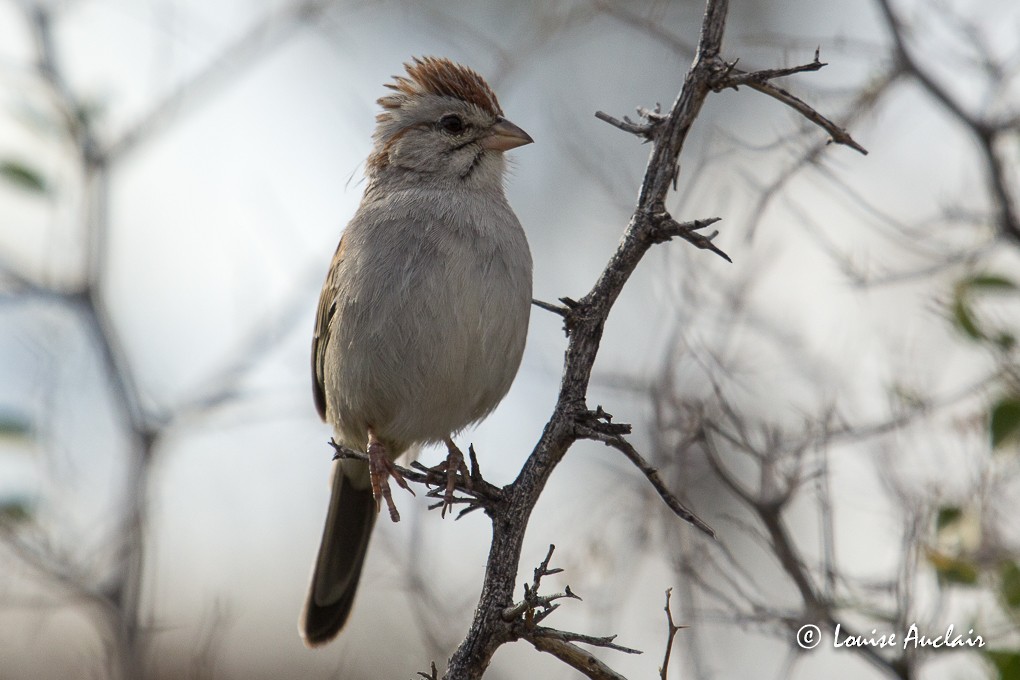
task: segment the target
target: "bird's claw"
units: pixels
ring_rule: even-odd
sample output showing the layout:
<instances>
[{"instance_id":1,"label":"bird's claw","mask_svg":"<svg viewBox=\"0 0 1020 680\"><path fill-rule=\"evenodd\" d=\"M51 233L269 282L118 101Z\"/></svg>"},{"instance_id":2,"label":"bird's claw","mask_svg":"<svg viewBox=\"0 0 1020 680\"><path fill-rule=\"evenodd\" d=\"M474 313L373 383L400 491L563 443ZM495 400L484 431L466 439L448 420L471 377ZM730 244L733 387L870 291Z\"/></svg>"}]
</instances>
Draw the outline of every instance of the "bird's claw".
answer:
<instances>
[{"instance_id":1,"label":"bird's claw","mask_svg":"<svg viewBox=\"0 0 1020 680\"><path fill-rule=\"evenodd\" d=\"M370 480L377 513L381 510L381 501L385 500L391 520L399 523L400 516L392 497L388 479L392 478L401 487L415 495L398 469L389 458L384 444L371 436L368 449Z\"/></svg>"},{"instance_id":2,"label":"bird's claw","mask_svg":"<svg viewBox=\"0 0 1020 680\"><path fill-rule=\"evenodd\" d=\"M457 487L458 475L463 482L463 486L468 490L473 490L472 476L467 466L462 452L451 439L447 437L445 441L448 451L447 459L429 470L429 474L445 475L446 479L445 489L442 498L442 504L441 517L445 518L446 511L452 511L456 499L454 493Z\"/></svg>"}]
</instances>

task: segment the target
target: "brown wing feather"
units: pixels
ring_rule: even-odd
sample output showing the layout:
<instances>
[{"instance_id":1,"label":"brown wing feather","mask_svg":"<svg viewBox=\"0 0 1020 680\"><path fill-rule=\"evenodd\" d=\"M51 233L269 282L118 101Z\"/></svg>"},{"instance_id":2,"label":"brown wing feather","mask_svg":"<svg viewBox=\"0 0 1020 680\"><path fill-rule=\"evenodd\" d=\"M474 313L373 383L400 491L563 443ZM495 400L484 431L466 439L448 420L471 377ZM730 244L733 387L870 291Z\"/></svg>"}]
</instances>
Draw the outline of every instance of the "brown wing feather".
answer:
<instances>
[{"instance_id":1,"label":"brown wing feather","mask_svg":"<svg viewBox=\"0 0 1020 680\"><path fill-rule=\"evenodd\" d=\"M325 280L318 304L314 331L312 341L311 362L314 403L321 419L326 420L326 399L324 383L324 368L325 354L329 341L329 333L330 323L336 309L336 273L343 257L344 241L342 236L340 241Z\"/></svg>"}]
</instances>

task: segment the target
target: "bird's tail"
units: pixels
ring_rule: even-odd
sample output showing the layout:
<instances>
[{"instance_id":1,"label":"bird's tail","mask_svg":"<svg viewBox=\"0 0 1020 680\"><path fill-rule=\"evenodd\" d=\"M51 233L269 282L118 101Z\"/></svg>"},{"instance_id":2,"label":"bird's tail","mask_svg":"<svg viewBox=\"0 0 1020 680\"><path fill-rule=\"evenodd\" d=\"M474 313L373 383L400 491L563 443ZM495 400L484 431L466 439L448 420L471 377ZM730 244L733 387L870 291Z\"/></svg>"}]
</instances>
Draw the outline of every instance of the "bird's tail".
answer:
<instances>
[{"instance_id":1,"label":"bird's tail","mask_svg":"<svg viewBox=\"0 0 1020 680\"><path fill-rule=\"evenodd\" d=\"M336 636L349 616L365 558L372 528L377 514L371 488L359 489L351 483L351 473L356 471L344 468L366 464L354 461L336 461L334 465L331 498L319 552L317 557L305 606L299 622L299 629L306 644L312 647L326 643Z\"/></svg>"}]
</instances>

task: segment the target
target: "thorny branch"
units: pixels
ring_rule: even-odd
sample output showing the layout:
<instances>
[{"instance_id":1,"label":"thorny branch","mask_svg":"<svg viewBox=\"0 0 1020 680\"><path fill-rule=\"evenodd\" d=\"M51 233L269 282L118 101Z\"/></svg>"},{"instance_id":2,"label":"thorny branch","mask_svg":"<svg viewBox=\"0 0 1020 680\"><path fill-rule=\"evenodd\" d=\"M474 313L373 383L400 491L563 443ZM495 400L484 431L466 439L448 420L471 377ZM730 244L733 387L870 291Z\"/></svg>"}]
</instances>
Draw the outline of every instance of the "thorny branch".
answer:
<instances>
[{"instance_id":1,"label":"thorny branch","mask_svg":"<svg viewBox=\"0 0 1020 680\"><path fill-rule=\"evenodd\" d=\"M812 123L828 132L833 142L847 146L866 156L867 151L860 145L842 128L799 98L784 89L773 84L770 80L798 73L816 71L827 65L819 60L820 49L816 49L813 61L807 64L781 69L767 69L751 72L746 72L735 68L735 62L727 67L713 87L717 91L729 88L737 89L740 85L744 85L769 96L793 109Z\"/></svg>"},{"instance_id":2,"label":"thorny branch","mask_svg":"<svg viewBox=\"0 0 1020 680\"><path fill-rule=\"evenodd\" d=\"M602 662L575 644L580 643L614 650L630 654L640 654L641 651L615 644L615 635L598 637L559 630L537 625L559 607L554 601L565 598L581 600L567 585L563 592L545 596L538 594L543 576L559 573L563 570L548 567L556 546L550 545L546 557L534 571L532 583L524 585L524 596L522 601L505 609L502 614L504 620L513 624L512 639L522 639L531 643L536 649L552 654L588 677L596 680L615 679L623 678Z\"/></svg>"},{"instance_id":3,"label":"thorny branch","mask_svg":"<svg viewBox=\"0 0 1020 680\"><path fill-rule=\"evenodd\" d=\"M805 102L789 92L768 82L758 82L750 81L748 87L768 95L792 108L814 124L822 128L830 134L832 142L848 146L862 154L867 154L867 150L859 144L843 129L834 122L824 116Z\"/></svg>"},{"instance_id":4,"label":"thorny branch","mask_svg":"<svg viewBox=\"0 0 1020 680\"><path fill-rule=\"evenodd\" d=\"M738 73L720 57L728 7L728 0L707 0L695 61L687 73L681 91L669 111L640 110L644 123L616 119L601 112L596 116L652 144L652 150L633 214L616 251L590 291L579 300L562 299L563 307L535 301L536 305L563 317L568 339L558 400L540 438L516 479L502 490L503 502L492 508L493 534L482 590L469 633L448 662L446 680L481 678L498 646L521 637L521 624L506 621L504 614L515 607L512 597L525 533L530 515L551 473L573 443L581 438L592 438L616 447L638 466L673 510L703 530L710 530L674 498L653 470L622 437L630 429L614 423L602 409L591 411L585 402L591 374L608 316L619 294L643 257L652 246L677 236L728 259L701 230L719 218L683 223L676 221L666 209L666 196L679 180L679 154L706 98L717 89L739 85L769 87L768 78L790 74L789 70L751 74ZM536 647L552 653L590 677L616 678L620 677L601 663L589 663L585 654L571 644L580 638L551 637L548 633L535 637ZM828 131L835 141L862 150L848 136L806 105L797 109ZM795 105L795 97L784 92L778 98L789 105ZM822 66L812 64L800 70L814 70ZM593 638L611 644L611 638Z\"/></svg>"},{"instance_id":5,"label":"thorny branch","mask_svg":"<svg viewBox=\"0 0 1020 680\"><path fill-rule=\"evenodd\" d=\"M476 454L472 445L469 450L471 465L469 479L459 472L455 479L454 488L469 497L454 497L451 502L456 505L467 506L456 515L456 519L482 507L490 515L504 498L504 491L483 479L481 474ZM430 490L424 495L428 498L442 498L448 479L444 472L440 476L435 469L427 468L415 460L408 468L394 464L394 468L408 481L426 486ZM331 439L329 443L334 450L334 459L352 459L369 462L368 455L344 446ZM434 509L443 507L444 502L440 501L428 507Z\"/></svg>"},{"instance_id":6,"label":"thorny branch","mask_svg":"<svg viewBox=\"0 0 1020 680\"><path fill-rule=\"evenodd\" d=\"M618 673L591 654L570 642L561 640L546 636L539 636L528 640L537 650L551 654L593 680L626 680L626 678Z\"/></svg>"},{"instance_id":7,"label":"thorny branch","mask_svg":"<svg viewBox=\"0 0 1020 680\"><path fill-rule=\"evenodd\" d=\"M556 600L566 598L581 599L567 587L563 593L546 596L542 596L538 594L543 576L562 573L562 569L548 567L556 546L551 544L546 556L533 573L533 579L530 585L524 583L524 596L521 602L507 608L503 611L502 616L505 621L514 621L526 614L525 623L534 624L541 621L559 606L551 604Z\"/></svg>"},{"instance_id":8,"label":"thorny branch","mask_svg":"<svg viewBox=\"0 0 1020 680\"><path fill-rule=\"evenodd\" d=\"M666 600L664 608L667 618L668 633L663 662L660 671L660 676L661 680L667 680L668 668L673 646L674 640L677 633L687 626L679 626L675 624L670 605L672 590L671 588L666 590Z\"/></svg>"},{"instance_id":9,"label":"thorny branch","mask_svg":"<svg viewBox=\"0 0 1020 680\"><path fill-rule=\"evenodd\" d=\"M867 151L842 128L805 102L788 91L771 83L773 79L798 73L816 71L827 65L819 60L819 53L817 49L812 63L781 69L767 69L751 72L747 72L736 68L736 62L730 63L719 62L716 66L718 73L710 82L710 87L717 92L731 88L735 90L744 85L770 96L793 109L811 122L829 133L833 142L847 146L865 155ZM638 114L647 121L637 124L626 116L621 120L601 111L596 112L596 117L624 131L640 137L648 141L654 138L664 119L657 107L652 110L638 108Z\"/></svg>"},{"instance_id":10,"label":"thorny branch","mask_svg":"<svg viewBox=\"0 0 1020 680\"><path fill-rule=\"evenodd\" d=\"M820 61L820 49L816 49L813 61L809 63L791 67L775 69L763 69L750 72L742 71L736 68L737 62L733 62L724 83L719 83L718 88L731 87L735 89L741 85L748 85L766 83L774 79L800 73L817 71L829 64Z\"/></svg>"},{"instance_id":11,"label":"thorny branch","mask_svg":"<svg viewBox=\"0 0 1020 680\"><path fill-rule=\"evenodd\" d=\"M677 516L693 525L712 538L716 537L715 531L694 513L684 506L679 500L668 488L656 469L622 436L606 434L589 429L581 429L580 434L585 438L602 442L624 454L645 476L665 503Z\"/></svg>"}]
</instances>

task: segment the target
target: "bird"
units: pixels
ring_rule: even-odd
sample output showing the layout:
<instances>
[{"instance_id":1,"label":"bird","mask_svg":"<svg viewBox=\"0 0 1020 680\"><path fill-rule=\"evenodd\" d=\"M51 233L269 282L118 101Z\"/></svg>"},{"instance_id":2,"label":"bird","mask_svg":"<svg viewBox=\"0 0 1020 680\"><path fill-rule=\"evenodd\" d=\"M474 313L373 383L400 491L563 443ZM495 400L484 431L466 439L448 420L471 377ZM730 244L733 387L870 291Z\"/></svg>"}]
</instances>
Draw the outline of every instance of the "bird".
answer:
<instances>
[{"instance_id":1,"label":"bird","mask_svg":"<svg viewBox=\"0 0 1020 680\"><path fill-rule=\"evenodd\" d=\"M400 518L389 492L389 479L408 488L393 461L407 450L421 445L445 443L449 452L444 470L452 477L465 464L451 437L490 414L508 391L519 369L526 341L532 294L532 258L525 232L503 191L508 168L504 152L534 142L530 135L505 117L495 94L479 73L448 58L413 57L379 100L371 152L365 164L366 186L359 208L342 233L320 294L312 343L313 396L319 416L333 428L333 442L367 454L367 459L334 459L327 517L298 630L307 646L316 647L332 640L348 620L376 517L384 500L394 522ZM448 481L446 503L451 502L452 486Z\"/></svg>"}]
</instances>

